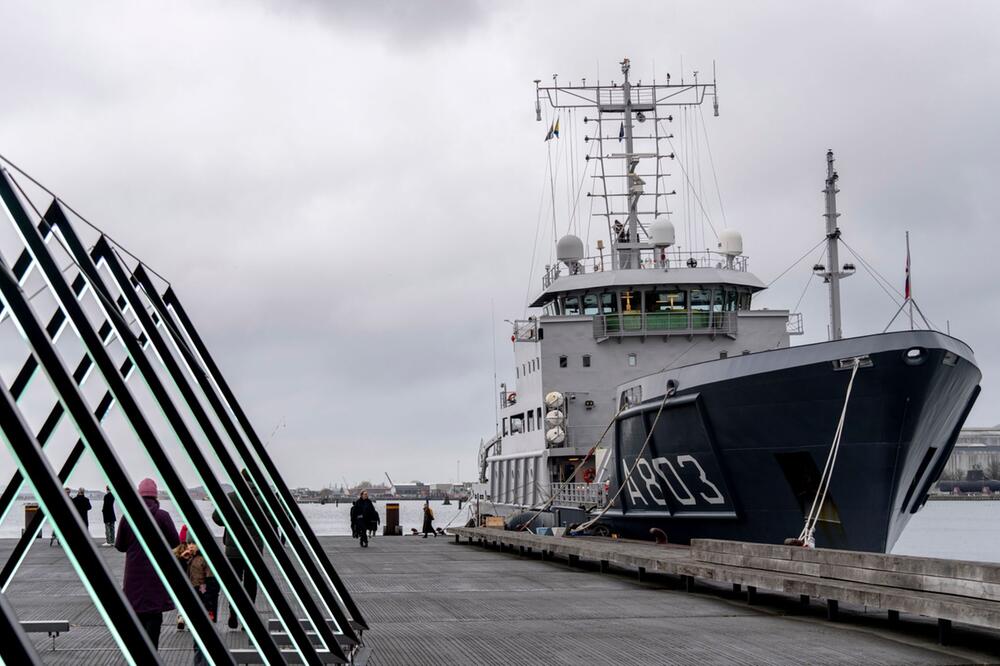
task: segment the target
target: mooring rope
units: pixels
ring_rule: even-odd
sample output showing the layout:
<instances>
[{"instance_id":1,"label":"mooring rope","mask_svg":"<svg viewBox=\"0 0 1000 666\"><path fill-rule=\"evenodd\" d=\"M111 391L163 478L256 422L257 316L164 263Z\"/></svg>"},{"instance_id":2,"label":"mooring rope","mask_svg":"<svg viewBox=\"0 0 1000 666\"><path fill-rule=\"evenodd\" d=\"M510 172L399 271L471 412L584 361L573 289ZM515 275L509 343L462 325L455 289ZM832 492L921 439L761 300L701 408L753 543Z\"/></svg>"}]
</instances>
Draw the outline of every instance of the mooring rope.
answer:
<instances>
[{"instance_id":1,"label":"mooring rope","mask_svg":"<svg viewBox=\"0 0 1000 666\"><path fill-rule=\"evenodd\" d=\"M816 494L799 538L802 543L808 547L815 547L814 533L821 509L826 498L839 450L849 402L855 378L860 365L860 358L856 357L853 363L852 370L839 420Z\"/></svg>"},{"instance_id":2,"label":"mooring rope","mask_svg":"<svg viewBox=\"0 0 1000 666\"><path fill-rule=\"evenodd\" d=\"M591 527L599 521L607 512L617 499L629 481L651 440L657 424L668 401L673 395L672 391L666 390L655 417L650 427L648 434L631 467L623 478L614 496L609 500L605 504L601 511L596 516L575 528L572 533L578 533Z\"/></svg>"}]
</instances>

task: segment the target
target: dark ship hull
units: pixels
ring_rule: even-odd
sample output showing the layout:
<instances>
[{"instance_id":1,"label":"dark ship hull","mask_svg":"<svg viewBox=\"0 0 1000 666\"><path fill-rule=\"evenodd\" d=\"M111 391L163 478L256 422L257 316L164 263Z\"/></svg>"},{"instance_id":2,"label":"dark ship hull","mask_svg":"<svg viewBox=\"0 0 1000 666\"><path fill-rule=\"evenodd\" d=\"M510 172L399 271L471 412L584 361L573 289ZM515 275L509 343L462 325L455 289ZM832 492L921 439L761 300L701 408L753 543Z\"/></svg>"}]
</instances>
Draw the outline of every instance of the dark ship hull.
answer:
<instances>
[{"instance_id":1,"label":"dark ship hull","mask_svg":"<svg viewBox=\"0 0 1000 666\"><path fill-rule=\"evenodd\" d=\"M857 373L846 414L840 450L814 537L819 547L888 553L942 470L978 393L981 375L971 350L963 342L936 332L907 331L769 351L692 365L653 375L621 387L635 397L641 385L642 399L619 416L609 497L625 484L612 508L600 519L605 527L626 537L650 539L650 528L663 529L671 542L684 543L699 537L777 543L799 535L813 499L844 404L853 356L865 358ZM664 408L639 462L635 462L662 404Z\"/></svg>"}]
</instances>

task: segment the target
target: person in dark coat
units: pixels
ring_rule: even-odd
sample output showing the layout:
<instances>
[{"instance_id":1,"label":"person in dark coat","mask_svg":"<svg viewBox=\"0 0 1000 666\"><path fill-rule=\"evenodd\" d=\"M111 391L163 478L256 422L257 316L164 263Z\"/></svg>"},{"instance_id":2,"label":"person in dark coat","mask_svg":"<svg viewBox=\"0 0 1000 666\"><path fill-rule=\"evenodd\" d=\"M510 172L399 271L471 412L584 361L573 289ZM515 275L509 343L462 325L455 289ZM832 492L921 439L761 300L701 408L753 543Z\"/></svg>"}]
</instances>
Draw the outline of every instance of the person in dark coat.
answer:
<instances>
[{"instance_id":1,"label":"person in dark coat","mask_svg":"<svg viewBox=\"0 0 1000 666\"><path fill-rule=\"evenodd\" d=\"M223 543L225 547L225 555L237 576L241 581L250 599L255 601L257 590L257 581L253 573L249 568L237 545L226 528L223 535ZM227 495L250 534L253 543L258 551L263 550L262 538L247 514L235 491L230 491ZM238 618L231 606L227 623L229 628L238 629ZM260 498L248 475L244 469L243 475L250 487L259 504ZM216 509L211 516L216 525L225 526L221 515Z\"/></svg>"},{"instance_id":2,"label":"person in dark coat","mask_svg":"<svg viewBox=\"0 0 1000 666\"><path fill-rule=\"evenodd\" d=\"M352 525L352 530L357 538L360 538L360 543L361 547L367 547L369 538L369 530L375 530L380 521L379 515L368 495L367 491L363 490L360 495L359 499L353 503L351 511Z\"/></svg>"},{"instance_id":3,"label":"person in dark coat","mask_svg":"<svg viewBox=\"0 0 1000 666\"><path fill-rule=\"evenodd\" d=\"M158 648L163 613L174 608L169 594L143 550L129 523L122 520L115 541L115 546L118 551L126 553L124 576L124 593L154 646ZM156 484L152 479L145 478L138 485L138 490L170 548L176 548L180 542L176 528L168 513L160 508L157 498L158 492Z\"/></svg>"},{"instance_id":4,"label":"person in dark coat","mask_svg":"<svg viewBox=\"0 0 1000 666\"><path fill-rule=\"evenodd\" d=\"M422 528L423 538L427 538L428 533L433 534L436 538L437 533L433 526L434 514L427 500L423 509L423 524Z\"/></svg>"},{"instance_id":5,"label":"person in dark coat","mask_svg":"<svg viewBox=\"0 0 1000 666\"><path fill-rule=\"evenodd\" d=\"M85 489L81 487L78 491L76 496L72 497L72 502L79 513L84 524L89 530L89 512L92 508L92 504L85 494Z\"/></svg>"},{"instance_id":6,"label":"person in dark coat","mask_svg":"<svg viewBox=\"0 0 1000 666\"><path fill-rule=\"evenodd\" d=\"M104 545L109 547L114 545L115 535L116 512L114 506L115 499L108 486L106 486L106 493L103 498L102 513L102 517L105 528L105 537L106 541Z\"/></svg>"}]
</instances>

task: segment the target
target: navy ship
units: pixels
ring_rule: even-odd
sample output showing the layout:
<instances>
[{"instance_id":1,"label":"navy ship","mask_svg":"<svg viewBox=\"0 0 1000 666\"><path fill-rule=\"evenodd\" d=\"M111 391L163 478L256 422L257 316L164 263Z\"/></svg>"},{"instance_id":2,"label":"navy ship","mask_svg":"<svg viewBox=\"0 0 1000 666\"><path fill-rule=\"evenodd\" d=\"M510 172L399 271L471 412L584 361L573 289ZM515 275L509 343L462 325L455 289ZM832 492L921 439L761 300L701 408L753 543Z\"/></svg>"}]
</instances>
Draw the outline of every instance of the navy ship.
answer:
<instances>
[{"instance_id":1,"label":"navy ship","mask_svg":"<svg viewBox=\"0 0 1000 666\"><path fill-rule=\"evenodd\" d=\"M793 346L790 340L804 330L799 313L755 307L755 298L768 286L751 272L740 232L713 226L699 157L711 156L702 106L711 102L715 117L719 112L717 86L694 77L632 82L627 58L621 64L621 81L543 85L536 80L535 120L545 120L552 222L567 224L538 292L529 300L532 315L511 322L515 386L499 385L496 432L481 443L474 506L478 522L493 524L501 517L509 527L566 529L648 540L656 532L679 544L701 536L778 544L790 538L823 547L888 553L940 474L979 392L980 373L971 349L961 341L930 328L907 289L897 314L903 329L844 339L841 322L840 281L855 272L854 264L841 263L833 152L826 155L824 252L827 260L812 267L829 288L830 318L827 342ZM572 192L560 217L555 184L560 168ZM593 221L604 228L589 251ZM915 327L914 309L923 321L927 331ZM589 216L580 212L584 189ZM560 146L574 139L584 147Z\"/></svg>"}]
</instances>

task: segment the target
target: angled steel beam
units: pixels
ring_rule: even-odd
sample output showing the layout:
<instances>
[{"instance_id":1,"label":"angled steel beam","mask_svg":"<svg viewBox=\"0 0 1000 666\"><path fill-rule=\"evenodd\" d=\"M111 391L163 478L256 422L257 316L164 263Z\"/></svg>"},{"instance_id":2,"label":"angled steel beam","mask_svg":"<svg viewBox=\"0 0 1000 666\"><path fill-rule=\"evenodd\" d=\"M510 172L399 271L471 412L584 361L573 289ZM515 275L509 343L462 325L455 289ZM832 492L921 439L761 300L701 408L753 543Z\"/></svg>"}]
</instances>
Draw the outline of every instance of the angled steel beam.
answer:
<instances>
[{"instance_id":1,"label":"angled steel beam","mask_svg":"<svg viewBox=\"0 0 1000 666\"><path fill-rule=\"evenodd\" d=\"M254 546L234 507L211 472L211 468L149 360L131 333L125 320L116 309L107 305L114 302L94 263L55 201L45 214L46 219L58 232L97 297L98 304L114 328L150 392L160 408L220 512L233 529L233 535L251 569L261 576L262 587L279 617L293 625L296 617L276 582L269 574L261 554ZM140 408L120 378L108 366L111 362L103 347L93 349L93 339L81 330L81 335L125 414L150 454L203 552L216 573L223 591L229 595L243 620L248 632L260 649L278 649L203 517L187 493L186 487L169 460ZM291 626L288 632L305 661L318 664L320 658L302 626ZM62 304L74 325L88 327L85 316L75 302ZM51 280L52 276L45 260L36 256L36 260ZM340 650L334 638L331 653ZM36 234L28 243L36 243L41 240ZM63 291L69 290L63 281ZM286 555L282 549L278 555Z\"/></svg>"},{"instance_id":2,"label":"angled steel beam","mask_svg":"<svg viewBox=\"0 0 1000 666\"><path fill-rule=\"evenodd\" d=\"M119 287L124 286L121 293L169 374L174 378L179 392L194 414L223 467L244 503L250 524L244 525L242 517L213 474L202 475L205 488L219 511L231 535L268 597L277 597L284 601L281 587L273 577L251 537L251 530L255 524L298 600L318 627L317 632L331 653L346 661L346 657L325 618L296 571L278 536L249 492L245 492L245 482L190 387L185 381L180 369L118 261L103 237L95 245L93 257L88 254L81 241L60 211L51 209L46 217L57 229L95 292L107 303L114 298L102 280L94 256L104 261ZM211 470L208 462L145 354L138 350L139 359L134 357L138 369L157 400L196 470ZM297 623L297 616L289 606L283 620L289 623ZM126 341L126 349L134 345Z\"/></svg>"},{"instance_id":3,"label":"angled steel beam","mask_svg":"<svg viewBox=\"0 0 1000 666\"><path fill-rule=\"evenodd\" d=\"M5 265L0 273L0 291L21 331L28 340L39 362L104 472L143 548L171 595L178 603L189 622L194 638L215 663L233 663L233 658L219 636L180 566L143 501L138 495L115 452L90 410L9 269ZM52 293L74 327L134 429L190 526L200 538L209 561L217 560L222 554L208 527L188 495L185 486L160 445L137 403L125 384L47 248L42 237L32 224L16 195L6 172L0 172L0 198L22 240L47 281ZM129 332L125 339L135 340Z\"/></svg>"},{"instance_id":4,"label":"angled steel beam","mask_svg":"<svg viewBox=\"0 0 1000 666\"><path fill-rule=\"evenodd\" d=\"M5 638L0 643L0 663L9 664L23 664L27 666L38 666L42 663L36 649L19 622L13 609L4 596L0 593L0 634Z\"/></svg>"},{"instance_id":5,"label":"angled steel beam","mask_svg":"<svg viewBox=\"0 0 1000 666\"><path fill-rule=\"evenodd\" d=\"M160 660L123 593L113 579L77 512L66 495L36 440L32 436L8 389L0 381L0 421L3 425L2 433L9 450L27 479L42 509L49 517L67 555L119 646L133 664L159 664ZM49 341L28 306L19 286L7 267L0 262L0 291L29 342L49 345ZM63 367L61 372L53 372L53 385L72 402L84 402ZM160 540L165 555L170 557L179 574L184 576L144 505L141 510L149 527ZM62 365L50 345L40 352L46 365ZM143 503L126 478L116 478L117 483L132 491L135 503Z\"/></svg>"},{"instance_id":6,"label":"angled steel beam","mask_svg":"<svg viewBox=\"0 0 1000 666\"><path fill-rule=\"evenodd\" d=\"M45 515L43 511L37 511L29 523L0 571L0 592L5 591L45 522ZM82 456L85 450L85 445L82 439L78 439L60 469L58 476L61 484L65 485ZM106 392L95 410L94 415L100 424L114 402L110 392ZM122 366L121 370L123 377L127 377L131 369L131 359L126 359ZM41 448L45 446L40 436L35 436ZM18 489L22 478L18 474ZM50 432L43 427L40 432Z\"/></svg>"},{"instance_id":7,"label":"angled steel beam","mask_svg":"<svg viewBox=\"0 0 1000 666\"><path fill-rule=\"evenodd\" d=\"M314 588L335 619L336 625L345 636L357 643L358 638L338 599L318 568L287 514L279 505L269 485L254 484L255 488L251 488L230 455L191 385L185 372L174 359L170 348L160 334L120 261L103 238L95 244L94 253L105 261L121 292L132 308L136 316L191 410L247 508L260 528L270 533L266 537L280 549L280 535L271 525L279 526ZM241 458L252 457L236 425L232 422L205 375L194 370L198 365L186 346L174 345L202 388L204 394ZM136 269L135 277L162 321L169 321L165 306L151 283L148 275L141 266ZM255 498L258 494L263 505L271 508L271 520L266 515ZM174 337L168 322L165 326L166 334Z\"/></svg>"},{"instance_id":8,"label":"angled steel beam","mask_svg":"<svg viewBox=\"0 0 1000 666\"><path fill-rule=\"evenodd\" d=\"M265 449L260 439L180 302L172 288L167 288L161 299L151 300L156 308L158 302L164 310L157 310L181 349L187 346L181 331L191 341L202 363L191 364L192 371L199 375L198 369L203 368L219 390L225 403L232 412L246 436L247 440L267 474L262 471L254 456L241 453L244 462L254 482L264 497L272 500L272 483L283 506L301 531L318 562L353 620L360 629L369 629L368 625L297 503L294 499L276 466ZM221 422L226 422L230 417L224 408L213 403L213 409ZM173 312L180 327L179 332L166 308ZM146 275L147 289L150 295L156 293ZM272 503L272 513L281 513L280 505ZM137 269L137 279L144 272ZM208 395L214 394L214 390L205 390ZM201 384L210 388L211 384Z\"/></svg>"}]
</instances>

